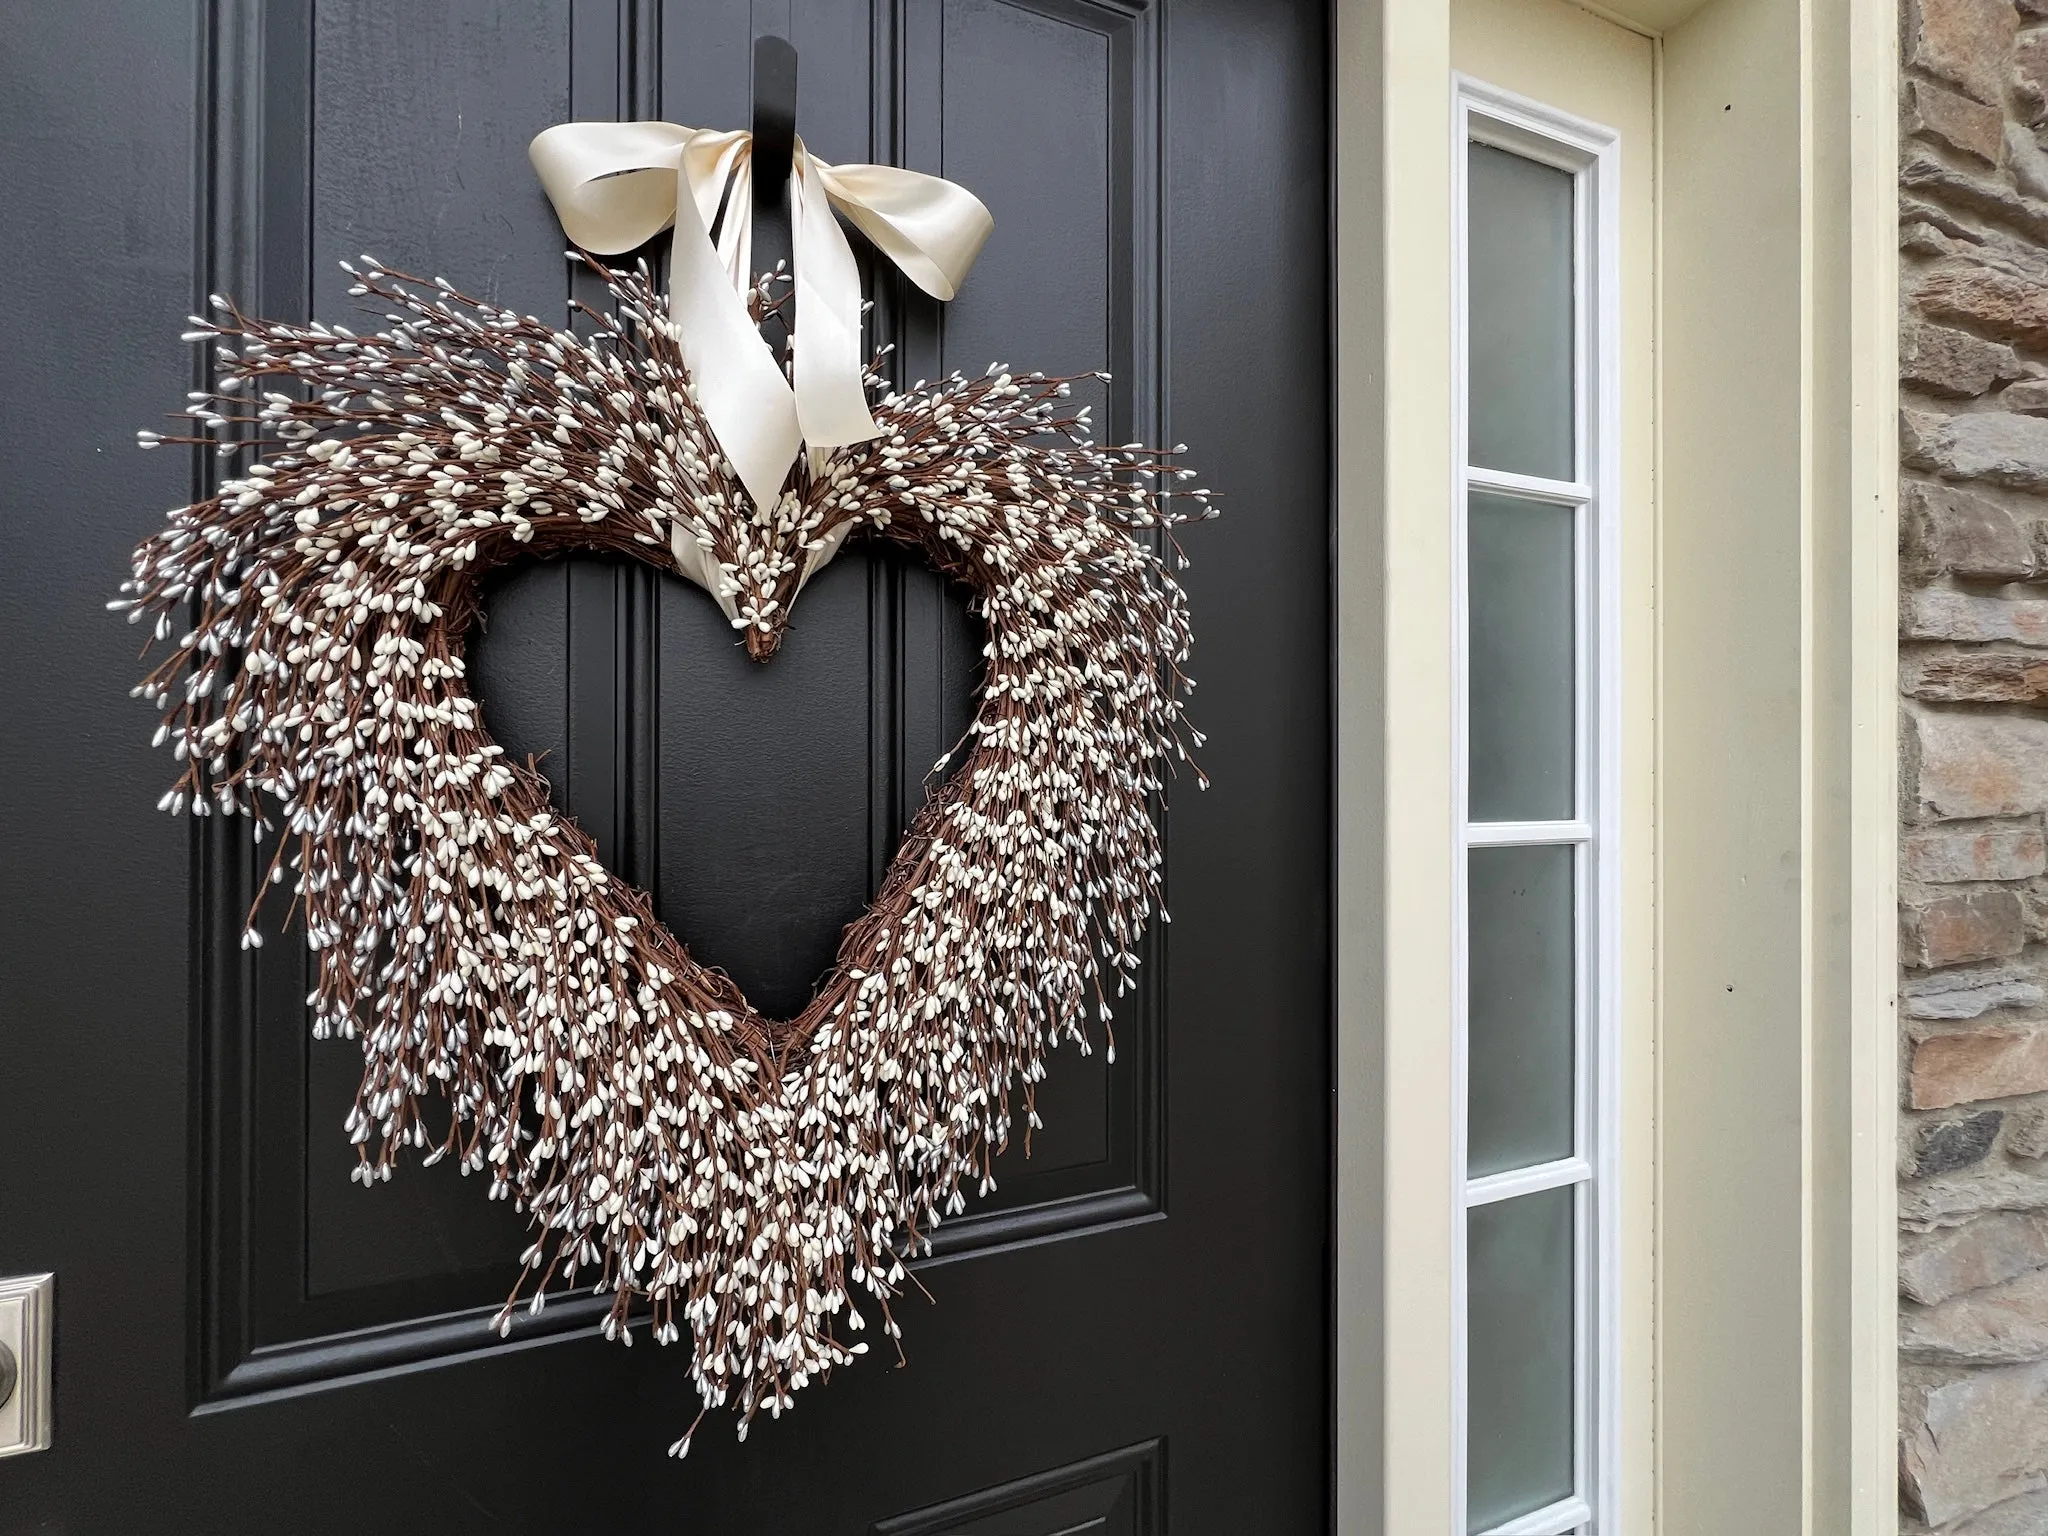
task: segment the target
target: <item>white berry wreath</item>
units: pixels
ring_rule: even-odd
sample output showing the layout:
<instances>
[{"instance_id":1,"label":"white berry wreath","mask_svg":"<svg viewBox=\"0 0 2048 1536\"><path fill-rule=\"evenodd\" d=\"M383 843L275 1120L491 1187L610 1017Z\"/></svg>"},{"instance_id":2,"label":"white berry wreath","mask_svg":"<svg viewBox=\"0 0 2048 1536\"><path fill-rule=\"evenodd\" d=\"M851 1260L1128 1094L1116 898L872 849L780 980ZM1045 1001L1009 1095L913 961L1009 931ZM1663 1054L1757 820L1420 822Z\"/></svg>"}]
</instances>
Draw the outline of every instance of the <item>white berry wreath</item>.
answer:
<instances>
[{"instance_id":1,"label":"white berry wreath","mask_svg":"<svg viewBox=\"0 0 2048 1536\"><path fill-rule=\"evenodd\" d=\"M1027 1121L1048 1053L1126 988L1161 881L1154 803L1181 744L1189 615L1163 559L1174 525L1207 510L1201 490L1169 501L1167 454L1092 446L1061 381L1000 371L899 393L866 375L879 437L798 461L771 511L756 512L707 429L665 305L645 274L604 273L616 305L581 336L371 263L354 280L393 312L379 334L252 320L226 302L193 334L217 346L218 391L190 406L198 434L160 439L264 454L139 547L120 604L176 645L142 686L182 767L167 809L247 815L276 846L268 881L290 882L318 968L314 1033L360 1037L366 1070L349 1125L365 1179L386 1178L406 1147L456 1159L530 1214L525 1278L499 1319L573 1281L616 1297L605 1332L626 1339L640 1305L662 1343L688 1330L703 1405L779 1413L804 1384L859 1354L865 1297L888 1335L904 1262L1008 1141L1015 1090ZM848 533L897 543L968 589L987 626L986 673L970 730L809 1004L795 1020L766 1019L654 917L648 896L607 871L585 832L550 807L544 779L494 744L466 684L463 650L483 572L535 556L622 552L678 573L692 557L758 659L773 653L801 580Z\"/></svg>"}]
</instances>

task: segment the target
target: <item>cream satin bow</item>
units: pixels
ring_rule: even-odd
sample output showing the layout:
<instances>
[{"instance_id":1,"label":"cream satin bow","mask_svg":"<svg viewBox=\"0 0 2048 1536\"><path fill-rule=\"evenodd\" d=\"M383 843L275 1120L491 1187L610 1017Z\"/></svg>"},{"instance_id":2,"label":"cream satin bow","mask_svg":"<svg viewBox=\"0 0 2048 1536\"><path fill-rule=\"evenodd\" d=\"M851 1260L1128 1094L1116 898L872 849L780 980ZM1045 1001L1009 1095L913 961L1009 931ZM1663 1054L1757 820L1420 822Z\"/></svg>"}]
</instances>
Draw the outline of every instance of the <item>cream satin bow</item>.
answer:
<instances>
[{"instance_id":1,"label":"cream satin bow","mask_svg":"<svg viewBox=\"0 0 2048 1536\"><path fill-rule=\"evenodd\" d=\"M636 248L672 223L671 311L705 419L760 512L773 508L789 466L805 443L816 451L879 437L862 385L860 284L851 248L832 211L836 207L925 292L944 301L953 298L994 225L988 210L972 193L941 178L884 165L832 165L811 156L797 138L790 187L797 324L792 343L793 388L749 317L752 135L748 132L695 129L660 121L567 123L546 129L531 142L529 155L571 241L591 252L610 255ZM722 200L730 209L715 248L709 232Z\"/></svg>"}]
</instances>

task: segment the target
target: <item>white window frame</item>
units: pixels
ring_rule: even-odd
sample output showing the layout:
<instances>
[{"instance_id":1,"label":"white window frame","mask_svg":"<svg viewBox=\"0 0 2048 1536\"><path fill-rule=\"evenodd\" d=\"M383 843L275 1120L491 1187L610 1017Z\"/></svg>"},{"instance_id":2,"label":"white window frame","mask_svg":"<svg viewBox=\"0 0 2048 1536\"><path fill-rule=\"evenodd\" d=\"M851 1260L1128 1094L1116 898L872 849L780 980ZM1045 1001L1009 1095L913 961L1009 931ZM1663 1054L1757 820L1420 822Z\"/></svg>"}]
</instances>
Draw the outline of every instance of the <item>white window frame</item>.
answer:
<instances>
[{"instance_id":1,"label":"white window frame","mask_svg":"<svg viewBox=\"0 0 2048 1536\"><path fill-rule=\"evenodd\" d=\"M1617 1529L1621 1362L1619 1146L1621 1125L1619 998L1623 983L1619 915L1621 872L1621 659L1620 142L1615 131L1461 74L1455 76L1453 154L1453 587L1454 765L1453 1193L1454 1533L1467 1527L1467 1211L1481 1204L1558 1187L1574 1187L1574 1494L1490 1530L1485 1536L1612 1536ZM1468 494L1489 489L1575 508L1575 819L1539 823L1468 822ZM1467 1178L1468 988L1468 851L1475 847L1536 845L1574 846L1574 1142L1572 1155L1555 1162L1474 1179ZM1468 455L1467 145L1489 144L1568 172L1575 178L1574 345L1574 481L1556 481L1470 466Z\"/></svg>"}]
</instances>

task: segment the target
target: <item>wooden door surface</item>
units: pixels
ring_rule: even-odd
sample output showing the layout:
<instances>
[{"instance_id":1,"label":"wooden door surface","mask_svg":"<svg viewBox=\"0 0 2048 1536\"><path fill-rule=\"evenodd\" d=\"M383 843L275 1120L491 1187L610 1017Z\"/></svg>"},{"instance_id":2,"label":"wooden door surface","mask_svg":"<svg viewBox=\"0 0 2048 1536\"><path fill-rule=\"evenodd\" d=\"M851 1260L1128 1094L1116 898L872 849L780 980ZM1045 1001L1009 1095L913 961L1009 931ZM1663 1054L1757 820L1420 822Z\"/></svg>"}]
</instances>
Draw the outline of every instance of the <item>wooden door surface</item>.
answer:
<instances>
[{"instance_id":1,"label":"wooden door surface","mask_svg":"<svg viewBox=\"0 0 2048 1536\"><path fill-rule=\"evenodd\" d=\"M0 238L17 286L0 327L4 798L0 796L0 1273L56 1271L56 1427L51 1450L0 1464L0 1532L617 1531L845 1533L1304 1533L1326 1524L1329 1037L1325 15L1305 0L197 0L8 5L0 53L0 137L12 185ZM997 229L960 298L946 307L874 272L872 328L904 382L988 365L1113 375L1091 393L1107 440L1184 441L1225 515L1187 533L1207 794L1183 780L1167 811L1169 927L1156 930L1114 1060L1056 1051L1031 1154L1006 1153L999 1189L944 1226L899 1312L908 1364L871 1354L738 1442L715 1416L680 1463L663 1452L696 1414L684 1352L597 1339L598 1300L560 1302L501 1342L484 1325L512 1280L524 1223L447 1163L362 1188L341 1125L361 1062L353 1043L309 1039L307 954L295 935L237 947L252 872L245 826L168 820L153 809L172 772L132 687L137 635L105 612L135 542L204 488L204 464L131 446L202 381L176 332L212 290L266 315L361 322L335 262L364 252L552 319L582 286L524 152L535 131L577 117L746 125L753 37L781 32L800 51L800 132L819 156L942 171L988 203ZM807 587L778 656L753 665L704 592L648 569L593 560L529 565L497 585L471 659L487 719L511 752L542 754L556 794L699 957L726 968L768 1013L794 1014L874 885L969 707L979 643L961 598L927 572L855 544Z\"/></svg>"}]
</instances>

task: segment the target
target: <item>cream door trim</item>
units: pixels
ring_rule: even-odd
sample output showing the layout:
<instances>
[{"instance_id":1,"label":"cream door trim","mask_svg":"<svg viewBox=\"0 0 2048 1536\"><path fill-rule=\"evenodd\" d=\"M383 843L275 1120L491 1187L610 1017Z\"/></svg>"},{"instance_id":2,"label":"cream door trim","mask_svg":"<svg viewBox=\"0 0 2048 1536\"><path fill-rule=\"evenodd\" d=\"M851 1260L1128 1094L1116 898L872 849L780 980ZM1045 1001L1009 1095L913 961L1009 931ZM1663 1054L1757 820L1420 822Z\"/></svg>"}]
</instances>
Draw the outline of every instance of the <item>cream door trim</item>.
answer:
<instances>
[{"instance_id":1,"label":"cream door trim","mask_svg":"<svg viewBox=\"0 0 2048 1536\"><path fill-rule=\"evenodd\" d=\"M1657 602L1656 1023L1653 1347L1654 1446L1626 1504L1628 1532L1762 1530L1877 1536L1895 1529L1894 1062L1895 12L1884 0L1709 0L1656 37L1660 156ZM1448 1531L1451 1334L1447 1142L1433 1133L1450 1089L1449 757L1449 425L1451 0L1339 0L1336 31L1338 971L1337 1506L1340 1531L1410 1536ZM1653 34L1674 8L1610 2L1603 8ZM1531 11L1563 0L1504 0Z\"/></svg>"}]
</instances>

